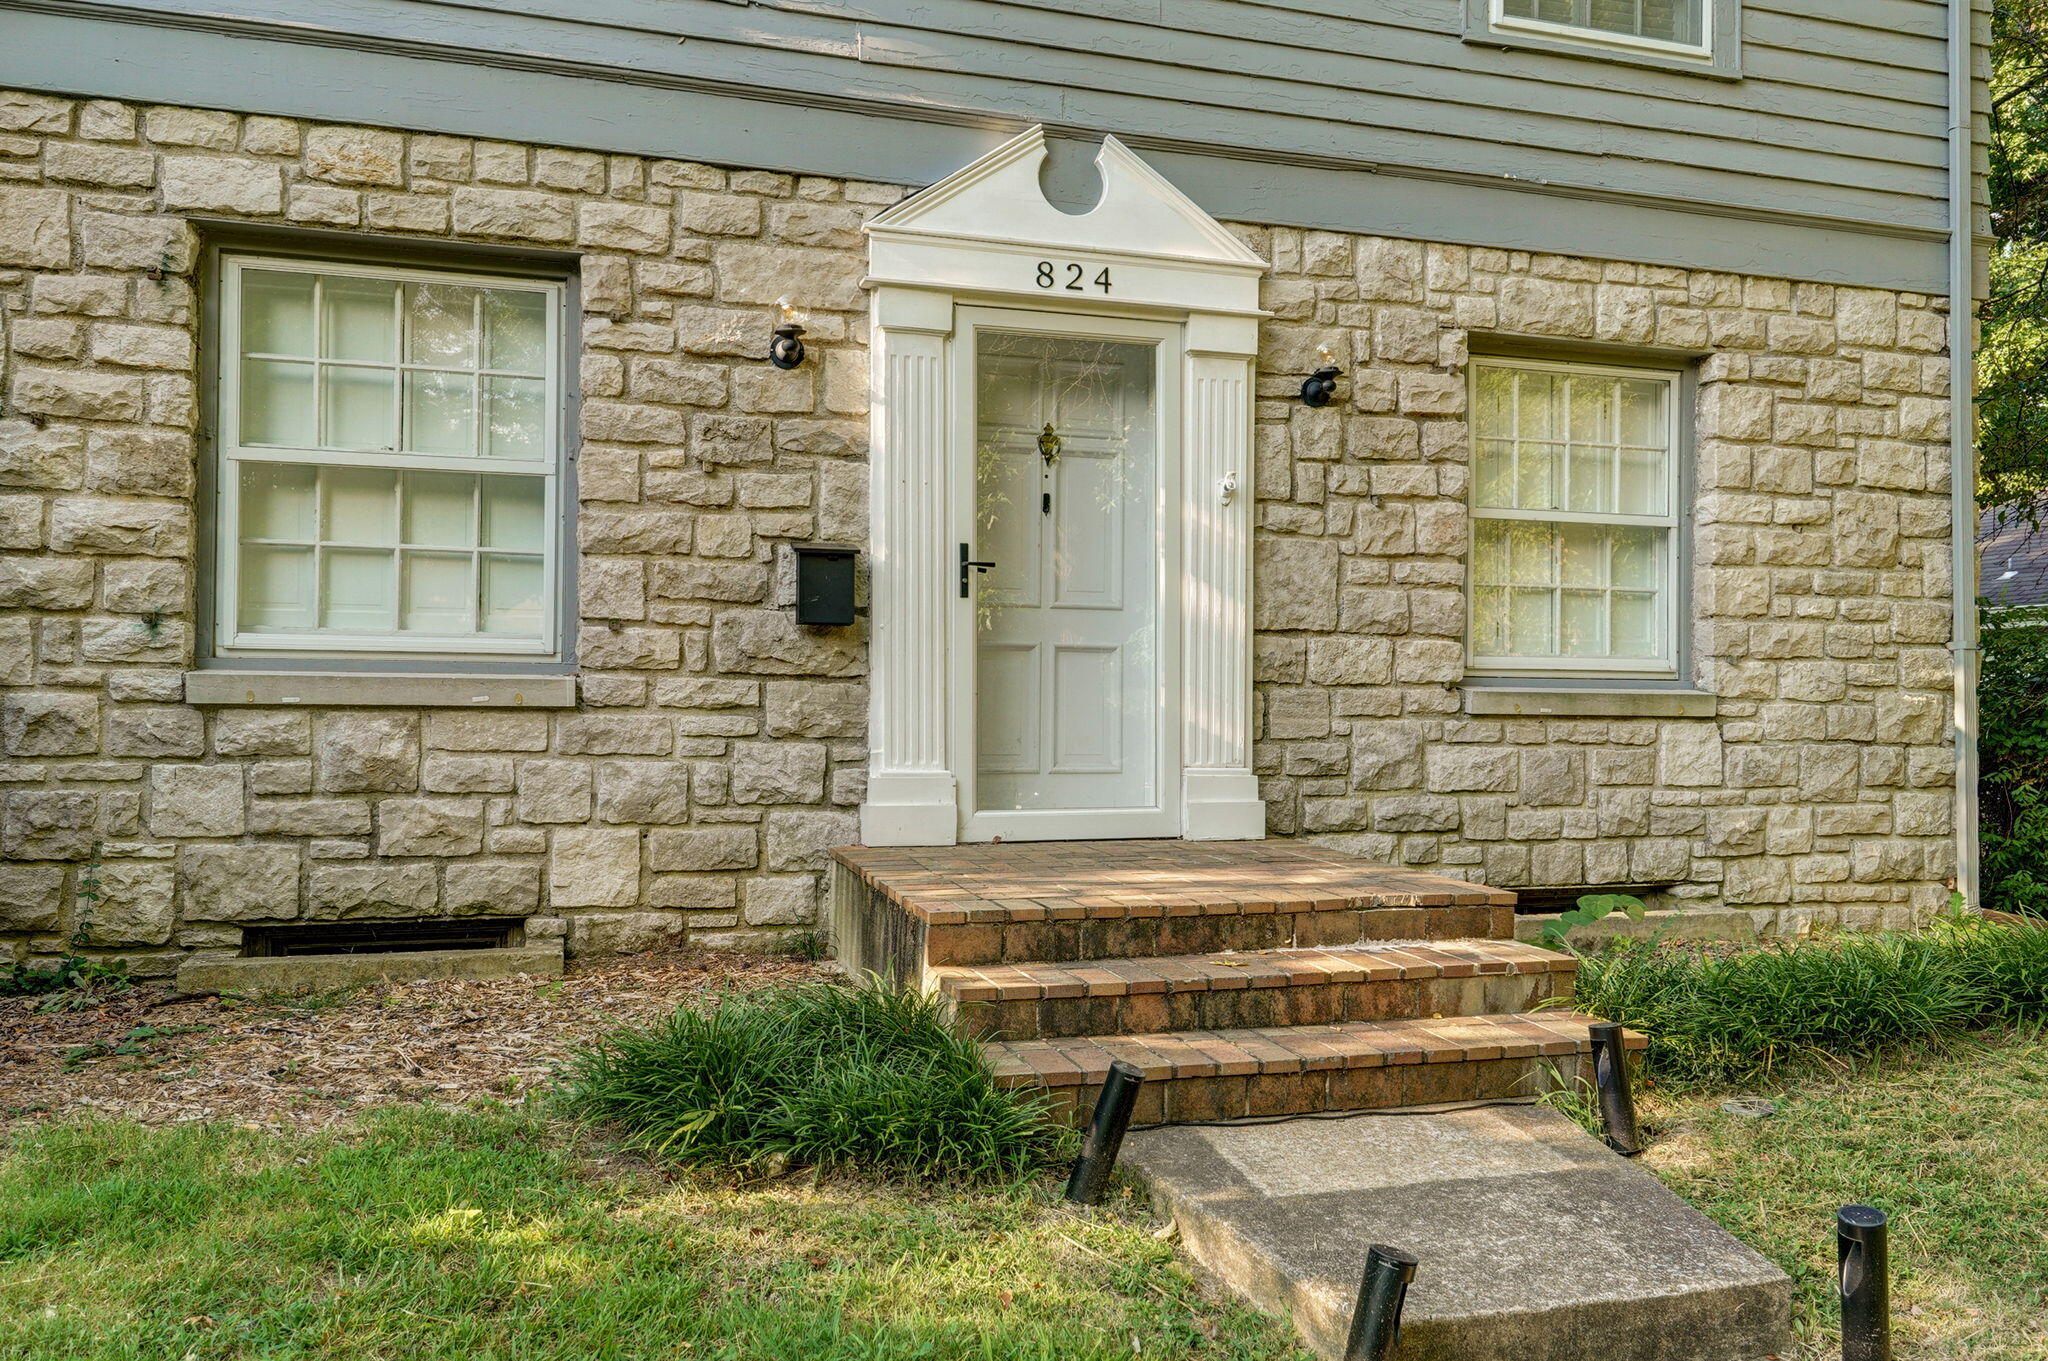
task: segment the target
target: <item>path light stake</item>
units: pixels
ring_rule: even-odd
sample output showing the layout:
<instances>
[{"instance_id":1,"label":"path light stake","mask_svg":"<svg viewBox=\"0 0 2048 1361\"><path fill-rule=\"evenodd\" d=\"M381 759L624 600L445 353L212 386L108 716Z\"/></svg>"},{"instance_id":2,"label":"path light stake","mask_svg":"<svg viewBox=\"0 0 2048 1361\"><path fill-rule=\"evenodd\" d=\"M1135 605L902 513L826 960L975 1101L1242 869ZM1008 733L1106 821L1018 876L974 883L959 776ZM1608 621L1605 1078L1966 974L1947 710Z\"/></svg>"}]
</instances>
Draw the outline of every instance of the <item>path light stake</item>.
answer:
<instances>
[{"instance_id":1,"label":"path light stake","mask_svg":"<svg viewBox=\"0 0 2048 1361\"><path fill-rule=\"evenodd\" d=\"M1603 1021L1589 1026L1595 1082L1604 1129L1604 1140L1610 1148L1624 1156L1637 1156L1642 1150L1631 1086L1626 1045L1622 1025Z\"/></svg>"},{"instance_id":2,"label":"path light stake","mask_svg":"<svg viewBox=\"0 0 2048 1361\"><path fill-rule=\"evenodd\" d=\"M1398 1340L1405 1297L1416 1271L1419 1259L1403 1250L1378 1243L1370 1247L1342 1361L1388 1361Z\"/></svg>"},{"instance_id":3,"label":"path light stake","mask_svg":"<svg viewBox=\"0 0 2048 1361\"><path fill-rule=\"evenodd\" d=\"M1841 1208L1837 1214L1839 1282L1841 1305L1844 1361L1892 1361L1888 1291L1887 1215L1874 1207L1853 1205Z\"/></svg>"},{"instance_id":4,"label":"path light stake","mask_svg":"<svg viewBox=\"0 0 2048 1361\"><path fill-rule=\"evenodd\" d=\"M1098 1202L1114 1169L1144 1076L1142 1069L1122 1059L1114 1060L1095 1106L1081 1152L1074 1165L1064 1198L1076 1204L1093 1204Z\"/></svg>"}]
</instances>

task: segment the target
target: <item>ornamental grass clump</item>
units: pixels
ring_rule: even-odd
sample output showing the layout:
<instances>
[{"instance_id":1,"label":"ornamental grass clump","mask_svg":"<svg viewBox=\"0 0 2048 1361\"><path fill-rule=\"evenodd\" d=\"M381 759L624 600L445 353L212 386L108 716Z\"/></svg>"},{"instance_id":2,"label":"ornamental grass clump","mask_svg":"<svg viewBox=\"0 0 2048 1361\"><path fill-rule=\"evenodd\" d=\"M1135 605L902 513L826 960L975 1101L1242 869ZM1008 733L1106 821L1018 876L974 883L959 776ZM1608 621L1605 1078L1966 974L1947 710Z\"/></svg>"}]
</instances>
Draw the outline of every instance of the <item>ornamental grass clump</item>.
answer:
<instances>
[{"instance_id":1,"label":"ornamental grass clump","mask_svg":"<svg viewBox=\"0 0 2048 1361\"><path fill-rule=\"evenodd\" d=\"M651 1154L687 1161L738 1164L769 1162L851 1168L924 1178L984 1178L1023 1172L1057 1158L1070 1136L1050 1121L1039 1098L999 1088L980 1047L951 1030L936 999L871 980L858 986L818 983L725 999L701 1010L688 1007L649 1027L618 1030L574 1052L565 1075L565 1097L570 1110L617 1127L632 1145Z\"/></svg>"},{"instance_id":2,"label":"ornamental grass clump","mask_svg":"<svg viewBox=\"0 0 2048 1361\"><path fill-rule=\"evenodd\" d=\"M1627 943L1581 959L1575 1005L1645 1032L1651 1041L1645 1060L1651 1072L1678 1081L1740 1082L1796 1060L1855 1057L1977 1026L2048 1019L2048 930L1957 917L1943 919L1922 935L1847 935L1728 953L1667 945Z\"/></svg>"}]
</instances>

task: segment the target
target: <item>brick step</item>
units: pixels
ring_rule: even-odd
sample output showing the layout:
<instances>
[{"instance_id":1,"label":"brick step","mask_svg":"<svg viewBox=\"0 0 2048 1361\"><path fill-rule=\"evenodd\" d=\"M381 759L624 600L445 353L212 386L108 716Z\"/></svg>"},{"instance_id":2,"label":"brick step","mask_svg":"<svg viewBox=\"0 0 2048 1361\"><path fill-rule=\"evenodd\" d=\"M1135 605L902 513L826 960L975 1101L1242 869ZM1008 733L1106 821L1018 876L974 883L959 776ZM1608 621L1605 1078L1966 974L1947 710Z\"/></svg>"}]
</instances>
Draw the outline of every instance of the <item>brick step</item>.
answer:
<instances>
[{"instance_id":1,"label":"brick step","mask_svg":"<svg viewBox=\"0 0 2048 1361\"><path fill-rule=\"evenodd\" d=\"M931 967L1000 963L1090 961L1249 951L1342 947L1372 941L1513 940L1514 918L1512 904L1478 902L1419 905L1358 898L1205 903L1016 903L990 907L932 908L923 919L924 962Z\"/></svg>"},{"instance_id":2,"label":"brick step","mask_svg":"<svg viewBox=\"0 0 2048 1361\"><path fill-rule=\"evenodd\" d=\"M999 1040L1283 1026L1528 1011L1549 999L1568 995L1577 964L1574 957L1511 941L1461 940L1453 941L1009 965L951 966L932 969L929 976L968 1033Z\"/></svg>"},{"instance_id":3,"label":"brick step","mask_svg":"<svg viewBox=\"0 0 2048 1361\"><path fill-rule=\"evenodd\" d=\"M1590 1053L1589 1016L1560 1010L1535 1013L1042 1040L992 1041L985 1046L1001 1086L1045 1088L1057 1117L1078 1124L1088 1116L1113 1060L1126 1059L1146 1071L1134 1122L1162 1123L1374 1109L1470 1100L1534 1096L1576 1079L1582 1060ZM1629 1046L1639 1049L1646 1041L1630 1033Z\"/></svg>"}]
</instances>

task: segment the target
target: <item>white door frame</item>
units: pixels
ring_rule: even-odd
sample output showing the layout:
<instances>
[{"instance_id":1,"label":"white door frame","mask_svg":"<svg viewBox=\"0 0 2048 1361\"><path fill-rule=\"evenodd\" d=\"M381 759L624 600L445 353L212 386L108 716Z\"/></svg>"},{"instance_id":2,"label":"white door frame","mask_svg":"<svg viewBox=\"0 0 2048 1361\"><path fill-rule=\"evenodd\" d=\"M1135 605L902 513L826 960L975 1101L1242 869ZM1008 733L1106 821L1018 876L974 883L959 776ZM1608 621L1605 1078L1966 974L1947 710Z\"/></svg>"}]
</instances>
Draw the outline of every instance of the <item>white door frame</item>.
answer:
<instances>
[{"instance_id":1,"label":"white door frame","mask_svg":"<svg viewBox=\"0 0 2048 1361\"><path fill-rule=\"evenodd\" d=\"M1045 201L1037 177L1046 153L1042 130L1032 129L870 222L871 530L870 758L861 837L869 845L951 845L961 838L963 808L972 809L973 620L959 608L957 548L963 499L971 506L971 394L956 390L963 347L962 307L1024 308L1078 330L1134 319L1178 329L1174 398L1160 384L1160 484L1177 549L1163 556L1159 625L1178 634L1178 648L1160 654L1162 676L1178 695L1173 763L1163 771L1161 806L1152 819L1114 830L1102 816L1062 820L1049 836L1179 835L1191 839L1255 839L1264 836L1264 809L1251 768L1251 424L1258 328L1257 286L1267 265L1112 137L1097 157L1104 192L1092 211L1069 215Z\"/></svg>"},{"instance_id":2,"label":"white door frame","mask_svg":"<svg viewBox=\"0 0 2048 1361\"><path fill-rule=\"evenodd\" d=\"M974 307L957 308L952 380L953 539L977 547L975 450L978 444L974 392L978 329L1148 343L1154 347L1153 536L1150 546L1153 619L1156 641L1153 750L1155 799L1150 806L1078 810L979 810L976 792L979 745L977 732L978 638L976 625L977 587L971 580L966 598L955 593L948 702L951 763L959 795L960 841L1170 837L1180 834L1180 605L1172 566L1180 562L1179 473L1180 376L1184 361L1179 325L1068 310Z\"/></svg>"}]
</instances>

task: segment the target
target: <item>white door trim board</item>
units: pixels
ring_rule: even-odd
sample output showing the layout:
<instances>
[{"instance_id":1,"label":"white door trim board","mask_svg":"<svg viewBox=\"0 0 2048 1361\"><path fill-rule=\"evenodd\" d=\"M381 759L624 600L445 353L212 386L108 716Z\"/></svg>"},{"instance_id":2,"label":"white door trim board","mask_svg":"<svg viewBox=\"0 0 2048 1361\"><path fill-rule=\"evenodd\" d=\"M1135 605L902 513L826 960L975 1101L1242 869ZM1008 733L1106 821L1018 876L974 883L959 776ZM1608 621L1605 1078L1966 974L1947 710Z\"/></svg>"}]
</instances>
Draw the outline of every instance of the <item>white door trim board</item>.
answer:
<instances>
[{"instance_id":1,"label":"white door trim board","mask_svg":"<svg viewBox=\"0 0 2048 1361\"><path fill-rule=\"evenodd\" d=\"M1162 650L1163 720L1179 732L1158 746L1166 762L1153 809L1040 817L1038 828L974 823L972 834L1006 839L1178 835L1192 839L1254 839L1264 835L1264 811L1251 770L1251 420L1262 261L1112 137L1096 158L1104 193L1090 212L1070 215L1046 202L1037 178L1046 153L1043 130L1032 129L868 223L872 327L870 760L861 838L868 845L949 845L962 838L962 809L972 809L973 635L959 598L957 549L972 491L971 393L958 390L966 307L1023 309L1052 330L1109 335L1148 322L1174 372L1160 381L1161 630L1179 646Z\"/></svg>"}]
</instances>

